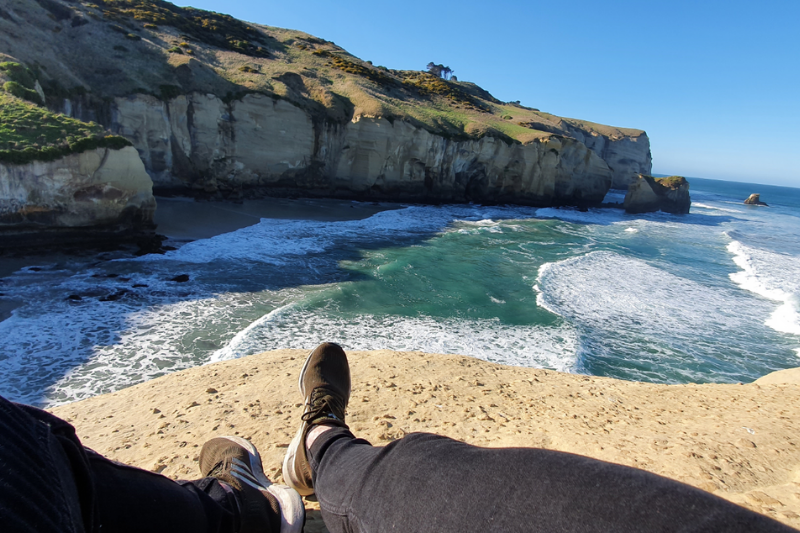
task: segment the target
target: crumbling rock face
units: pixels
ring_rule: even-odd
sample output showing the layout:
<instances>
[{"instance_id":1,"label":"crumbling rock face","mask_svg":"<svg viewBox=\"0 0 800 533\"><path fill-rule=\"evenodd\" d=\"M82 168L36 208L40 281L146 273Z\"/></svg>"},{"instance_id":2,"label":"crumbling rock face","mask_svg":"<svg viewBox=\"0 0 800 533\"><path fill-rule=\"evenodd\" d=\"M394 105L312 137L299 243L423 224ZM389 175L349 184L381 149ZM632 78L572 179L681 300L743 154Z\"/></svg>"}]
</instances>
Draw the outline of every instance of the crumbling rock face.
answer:
<instances>
[{"instance_id":1,"label":"crumbling rock face","mask_svg":"<svg viewBox=\"0 0 800 533\"><path fill-rule=\"evenodd\" d=\"M309 114L289 102L253 93L227 104L213 95L193 93L164 102L152 96L139 94L114 100L111 129L134 143L157 189L176 189L224 195L249 188L269 194L289 194L429 202L502 202L535 205L587 205L600 202L611 185L613 173L606 162L583 143L569 137L553 136L524 145L507 143L492 137L464 141L444 138L402 121L392 121L382 118L357 117L345 125L313 120Z\"/></svg>"}]
</instances>

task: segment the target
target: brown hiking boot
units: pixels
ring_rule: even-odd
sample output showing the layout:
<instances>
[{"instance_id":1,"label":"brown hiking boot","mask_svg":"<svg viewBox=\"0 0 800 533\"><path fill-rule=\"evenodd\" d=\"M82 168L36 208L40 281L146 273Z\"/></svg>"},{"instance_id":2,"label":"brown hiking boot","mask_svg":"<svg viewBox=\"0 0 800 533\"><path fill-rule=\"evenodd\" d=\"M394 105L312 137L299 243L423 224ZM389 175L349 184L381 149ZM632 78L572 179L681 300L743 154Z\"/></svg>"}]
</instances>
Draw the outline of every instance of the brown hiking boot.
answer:
<instances>
[{"instance_id":1,"label":"brown hiking boot","mask_svg":"<svg viewBox=\"0 0 800 533\"><path fill-rule=\"evenodd\" d=\"M301 533L305 522L305 511L302 499L298 493L289 487L271 483L264 473L259 453L250 442L239 437L227 436L210 439L204 444L199 457L199 465L203 477L214 477L228 485L233 489L239 509L238 533Z\"/></svg>"},{"instance_id":2,"label":"brown hiking boot","mask_svg":"<svg viewBox=\"0 0 800 533\"><path fill-rule=\"evenodd\" d=\"M324 343L311 352L305 362L299 376L299 389L305 400L305 405L300 428L288 448L283 464L283 475L285 482L303 496L314 494L312 471L307 456L305 444L307 434L311 427L322 424L333 425L346 428L345 413L351 390L350 372L346 354L339 345L331 343Z\"/></svg>"}]
</instances>

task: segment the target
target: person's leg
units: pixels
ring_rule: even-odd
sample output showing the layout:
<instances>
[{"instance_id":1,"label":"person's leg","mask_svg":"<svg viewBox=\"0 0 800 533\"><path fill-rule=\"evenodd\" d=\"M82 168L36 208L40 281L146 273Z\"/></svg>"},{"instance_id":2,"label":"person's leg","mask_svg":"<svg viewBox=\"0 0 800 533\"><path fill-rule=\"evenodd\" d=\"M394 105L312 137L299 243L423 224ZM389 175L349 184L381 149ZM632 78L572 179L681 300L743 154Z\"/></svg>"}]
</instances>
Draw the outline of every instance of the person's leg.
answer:
<instances>
[{"instance_id":1,"label":"person's leg","mask_svg":"<svg viewBox=\"0 0 800 533\"><path fill-rule=\"evenodd\" d=\"M332 533L358 531L413 531L420 532L503 531L624 532L642 531L789 532L791 528L703 491L644 471L572 454L532 448L481 448L436 435L421 433L411 434L384 447L373 447L344 428L335 427L316 438L308 450L314 477L314 486L325 523Z\"/></svg>"},{"instance_id":2,"label":"person's leg","mask_svg":"<svg viewBox=\"0 0 800 533\"><path fill-rule=\"evenodd\" d=\"M350 390L350 380L345 353L337 345L323 344L310 354L301 371L300 388L306 402L302 424L287 452L283 472L288 484L308 494L316 491L325 523L332 533L366 531L408 531L445 533L459 531L718 531L723 532L794 531L784 525L692 487L650 473L573 454L530 448L479 448L433 434L411 434L384 447L372 447L368 442L354 437L343 421Z\"/></svg>"},{"instance_id":3,"label":"person's leg","mask_svg":"<svg viewBox=\"0 0 800 533\"><path fill-rule=\"evenodd\" d=\"M5 531L74 532L91 531L95 522L94 487L88 472L88 460L70 425L43 411L25 406L20 406L0 397L0 523Z\"/></svg>"},{"instance_id":4,"label":"person's leg","mask_svg":"<svg viewBox=\"0 0 800 533\"><path fill-rule=\"evenodd\" d=\"M157 474L109 460L82 446L70 424L40 409L12 403L0 396L0 522L6 531L87 531L210 532L263 531L300 532L304 516L301 498L287 487L273 486L262 473L259 454L248 442L235 438L218 438L208 442L201 453L201 469L204 479L188 482L176 482Z\"/></svg>"}]
</instances>

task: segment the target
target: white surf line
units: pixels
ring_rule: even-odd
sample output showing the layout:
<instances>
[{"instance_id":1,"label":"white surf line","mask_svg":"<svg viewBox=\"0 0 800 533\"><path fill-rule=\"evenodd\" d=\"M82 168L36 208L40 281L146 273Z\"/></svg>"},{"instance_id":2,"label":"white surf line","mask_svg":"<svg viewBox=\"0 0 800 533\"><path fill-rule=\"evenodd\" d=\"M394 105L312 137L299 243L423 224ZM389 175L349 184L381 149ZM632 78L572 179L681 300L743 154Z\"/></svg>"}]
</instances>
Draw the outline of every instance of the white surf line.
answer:
<instances>
[{"instance_id":1,"label":"white surf line","mask_svg":"<svg viewBox=\"0 0 800 533\"><path fill-rule=\"evenodd\" d=\"M226 346L215 351L211 356L206 364L238 358L235 353L235 349L244 344L248 336L253 330L266 323L274 319L279 317L291 308L295 306L298 302L292 302L283 306L277 308L256 320L245 328L237 333Z\"/></svg>"},{"instance_id":2,"label":"white surf line","mask_svg":"<svg viewBox=\"0 0 800 533\"><path fill-rule=\"evenodd\" d=\"M746 251L748 247L735 240L728 244L727 249L733 256L733 261L742 271L729 274L731 280L744 289L781 304L764 323L777 332L800 335L800 299L797 294L793 294L778 288L771 287L764 281L764 276L759 273L756 266L754 257Z\"/></svg>"}]
</instances>

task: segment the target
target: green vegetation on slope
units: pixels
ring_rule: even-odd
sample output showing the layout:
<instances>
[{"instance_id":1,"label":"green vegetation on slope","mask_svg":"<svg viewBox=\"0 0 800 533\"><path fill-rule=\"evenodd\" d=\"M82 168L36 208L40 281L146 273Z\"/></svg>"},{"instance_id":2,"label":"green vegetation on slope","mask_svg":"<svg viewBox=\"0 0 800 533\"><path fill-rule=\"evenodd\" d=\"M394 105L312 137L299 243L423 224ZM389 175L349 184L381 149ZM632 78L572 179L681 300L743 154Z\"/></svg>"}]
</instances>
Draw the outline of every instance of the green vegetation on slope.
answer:
<instances>
[{"instance_id":1,"label":"green vegetation on slope","mask_svg":"<svg viewBox=\"0 0 800 533\"><path fill-rule=\"evenodd\" d=\"M171 26L198 41L216 47L233 51L254 57L269 57L269 53L263 42L264 35L249 25L228 15L191 8L182 8L161 0L88 0L88 3L100 8L106 18L125 24L131 19L144 23L146 29L155 29L160 25Z\"/></svg>"},{"instance_id":2,"label":"green vegetation on slope","mask_svg":"<svg viewBox=\"0 0 800 533\"><path fill-rule=\"evenodd\" d=\"M670 177L658 178L654 178L655 182L665 188L674 190L679 188L683 185L687 184L687 180L681 176L668 176Z\"/></svg>"},{"instance_id":3,"label":"green vegetation on slope","mask_svg":"<svg viewBox=\"0 0 800 533\"><path fill-rule=\"evenodd\" d=\"M0 64L0 69L9 80L3 84L3 89L7 92L15 96L40 105L44 103L35 89L35 75L30 69L18 63L12 62L4 62Z\"/></svg>"},{"instance_id":4,"label":"green vegetation on slope","mask_svg":"<svg viewBox=\"0 0 800 533\"><path fill-rule=\"evenodd\" d=\"M117 136L106 136L103 128L96 124L83 122L52 112L11 95L0 93L0 163L23 164L35 161L51 161L75 153L79 153L100 147L116 149L132 145L127 139Z\"/></svg>"}]
</instances>

